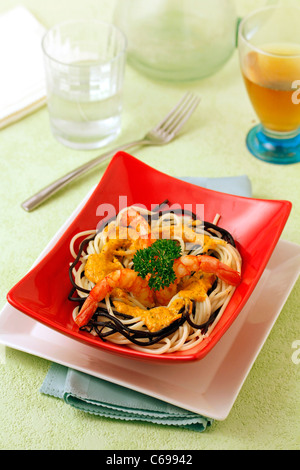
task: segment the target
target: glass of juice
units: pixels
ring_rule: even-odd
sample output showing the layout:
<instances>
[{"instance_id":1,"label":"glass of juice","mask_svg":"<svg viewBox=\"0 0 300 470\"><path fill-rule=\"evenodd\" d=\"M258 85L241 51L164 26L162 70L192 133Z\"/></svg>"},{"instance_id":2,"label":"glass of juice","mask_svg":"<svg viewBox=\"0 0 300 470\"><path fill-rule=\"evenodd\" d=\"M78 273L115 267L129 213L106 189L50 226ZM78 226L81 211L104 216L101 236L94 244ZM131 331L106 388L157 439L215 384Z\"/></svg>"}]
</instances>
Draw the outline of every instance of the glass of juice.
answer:
<instances>
[{"instance_id":1,"label":"glass of juice","mask_svg":"<svg viewBox=\"0 0 300 470\"><path fill-rule=\"evenodd\" d=\"M241 70L249 97L260 123L250 130L247 137L247 147L254 156L264 161L279 164L288 164L300 161L300 8L294 7L272 6L255 11L242 20L239 29L239 51Z\"/></svg>"},{"instance_id":2,"label":"glass of juice","mask_svg":"<svg viewBox=\"0 0 300 470\"><path fill-rule=\"evenodd\" d=\"M121 129L122 92L127 46L127 39L120 30L111 24L96 20L72 20L56 25L47 32L42 42L46 75L47 91L47 101L52 132L59 141L72 148L79 149L92 149L104 146L116 138Z\"/></svg>"}]
</instances>

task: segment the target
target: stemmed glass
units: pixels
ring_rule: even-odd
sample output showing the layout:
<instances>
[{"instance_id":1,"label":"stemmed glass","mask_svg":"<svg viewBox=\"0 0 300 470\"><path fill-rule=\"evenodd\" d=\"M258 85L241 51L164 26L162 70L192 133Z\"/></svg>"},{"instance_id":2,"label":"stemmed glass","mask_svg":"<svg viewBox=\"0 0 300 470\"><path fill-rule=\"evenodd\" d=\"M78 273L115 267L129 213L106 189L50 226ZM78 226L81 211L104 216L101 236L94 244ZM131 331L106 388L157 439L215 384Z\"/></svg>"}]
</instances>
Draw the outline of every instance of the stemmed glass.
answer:
<instances>
[{"instance_id":1,"label":"stemmed glass","mask_svg":"<svg viewBox=\"0 0 300 470\"><path fill-rule=\"evenodd\" d=\"M261 123L250 130L247 137L247 145L250 152L256 157L267 162L279 164L288 164L300 161L300 8L294 7L270 6L254 12L241 21L238 37L241 70L250 100Z\"/></svg>"}]
</instances>

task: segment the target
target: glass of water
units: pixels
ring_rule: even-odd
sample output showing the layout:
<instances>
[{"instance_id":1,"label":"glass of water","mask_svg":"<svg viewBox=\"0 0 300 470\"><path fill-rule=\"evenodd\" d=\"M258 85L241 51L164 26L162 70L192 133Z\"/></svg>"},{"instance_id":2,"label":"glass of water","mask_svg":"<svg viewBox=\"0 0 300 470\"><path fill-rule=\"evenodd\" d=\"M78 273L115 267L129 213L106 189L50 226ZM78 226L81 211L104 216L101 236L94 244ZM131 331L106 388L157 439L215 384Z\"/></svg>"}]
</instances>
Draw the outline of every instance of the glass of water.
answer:
<instances>
[{"instance_id":1,"label":"glass of water","mask_svg":"<svg viewBox=\"0 0 300 470\"><path fill-rule=\"evenodd\" d=\"M56 25L47 32L42 41L46 74L48 107L52 132L59 141L68 146L77 149L92 149L102 147L115 139L121 131L122 92L126 59L127 41L125 35L113 25L96 20L73 20Z\"/></svg>"}]
</instances>

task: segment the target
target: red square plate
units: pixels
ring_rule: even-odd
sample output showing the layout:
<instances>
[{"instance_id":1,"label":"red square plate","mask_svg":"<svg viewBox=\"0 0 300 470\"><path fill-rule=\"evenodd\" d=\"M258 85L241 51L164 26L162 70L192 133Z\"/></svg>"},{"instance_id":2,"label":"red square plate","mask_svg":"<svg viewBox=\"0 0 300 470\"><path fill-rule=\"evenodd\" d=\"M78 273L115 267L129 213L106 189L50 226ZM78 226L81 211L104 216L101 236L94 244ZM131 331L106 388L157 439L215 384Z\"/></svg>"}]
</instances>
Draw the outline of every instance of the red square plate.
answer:
<instances>
[{"instance_id":1,"label":"red square plate","mask_svg":"<svg viewBox=\"0 0 300 470\"><path fill-rule=\"evenodd\" d=\"M11 289L7 296L8 302L17 309L49 327L80 341L105 351L136 359L178 363L202 359L214 346L231 325L251 295L279 239L290 213L292 205L289 201L271 200L261 200L236 196L209 190L190 184L169 176L154 169L121 151L113 158L100 182L85 205L68 227L63 235L47 255L21 280ZM72 318L73 304L67 299L71 288L68 274L69 263L73 261L69 249L70 239L79 232L96 228L98 223L107 215L98 209L101 204L109 204L116 208L118 214L119 196L127 196L127 205L142 204L150 209L152 204L158 204L167 199L170 204L191 205L204 204L205 221L212 222L217 213L221 215L221 221L219 225L231 233L235 240L243 260L242 271L242 280L221 318L209 336L191 350L160 355L149 354L102 340L78 329Z\"/></svg>"}]
</instances>

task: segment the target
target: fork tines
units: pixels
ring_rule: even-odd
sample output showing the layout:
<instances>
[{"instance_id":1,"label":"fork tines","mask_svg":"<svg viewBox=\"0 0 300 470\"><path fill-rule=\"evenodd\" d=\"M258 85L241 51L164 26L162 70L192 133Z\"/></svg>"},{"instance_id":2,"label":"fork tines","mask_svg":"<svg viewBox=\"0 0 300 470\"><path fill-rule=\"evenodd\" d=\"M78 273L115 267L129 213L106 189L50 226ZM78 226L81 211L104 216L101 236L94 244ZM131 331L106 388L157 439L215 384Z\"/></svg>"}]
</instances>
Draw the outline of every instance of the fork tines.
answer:
<instances>
[{"instance_id":1,"label":"fork tines","mask_svg":"<svg viewBox=\"0 0 300 470\"><path fill-rule=\"evenodd\" d=\"M155 130L157 131L161 130L165 132L172 133L177 133L183 125L189 118L196 108L200 102L200 98L188 91L183 97L177 104L161 122L156 126Z\"/></svg>"}]
</instances>

